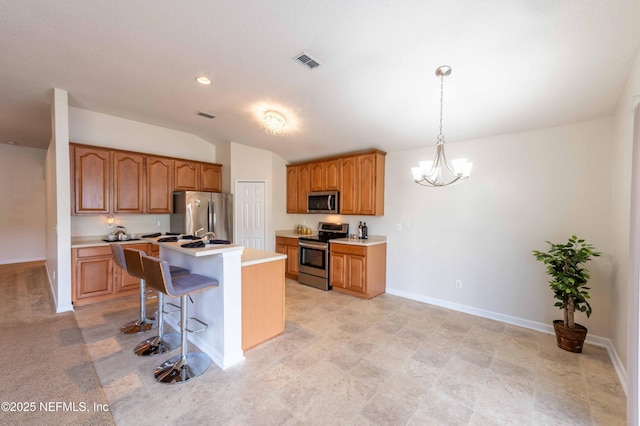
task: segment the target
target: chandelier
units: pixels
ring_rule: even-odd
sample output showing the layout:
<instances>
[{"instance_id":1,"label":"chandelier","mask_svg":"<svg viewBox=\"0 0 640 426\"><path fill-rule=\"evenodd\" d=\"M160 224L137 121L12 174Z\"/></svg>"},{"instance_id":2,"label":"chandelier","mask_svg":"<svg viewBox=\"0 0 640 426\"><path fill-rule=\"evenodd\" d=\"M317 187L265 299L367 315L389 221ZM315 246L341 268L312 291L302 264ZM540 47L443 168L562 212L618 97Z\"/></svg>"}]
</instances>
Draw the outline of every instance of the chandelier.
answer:
<instances>
[{"instance_id":1,"label":"chandelier","mask_svg":"<svg viewBox=\"0 0 640 426\"><path fill-rule=\"evenodd\" d=\"M435 161L420 161L418 167L412 167L413 180L420 185L436 187L447 186L469 177L472 164L465 159L456 159L451 161L451 166L447 161L444 150L444 146L445 142L442 130L443 106L443 99L444 77L451 74L451 67L444 65L436 69L436 76L441 77L440 94L440 121L439 134L437 138L436 153Z\"/></svg>"},{"instance_id":2,"label":"chandelier","mask_svg":"<svg viewBox=\"0 0 640 426\"><path fill-rule=\"evenodd\" d=\"M264 113L263 118L263 127L266 132L275 135L280 135L284 130L286 126L287 122L285 116L279 112L274 110L269 110Z\"/></svg>"}]
</instances>

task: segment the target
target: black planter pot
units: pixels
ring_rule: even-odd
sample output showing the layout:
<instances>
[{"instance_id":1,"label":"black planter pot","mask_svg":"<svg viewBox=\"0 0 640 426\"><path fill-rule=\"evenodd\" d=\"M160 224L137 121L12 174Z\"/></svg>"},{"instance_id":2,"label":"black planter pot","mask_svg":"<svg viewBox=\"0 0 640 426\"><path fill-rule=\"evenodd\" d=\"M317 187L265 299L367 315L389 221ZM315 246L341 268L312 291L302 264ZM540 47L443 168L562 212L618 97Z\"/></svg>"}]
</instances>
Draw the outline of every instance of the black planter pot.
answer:
<instances>
[{"instance_id":1,"label":"black planter pot","mask_svg":"<svg viewBox=\"0 0 640 426\"><path fill-rule=\"evenodd\" d=\"M563 320L554 320L553 323L557 340L557 344L560 348L571 352L578 353L582 353L583 344L587 334L587 328L581 325L576 323L573 329L566 327Z\"/></svg>"}]
</instances>

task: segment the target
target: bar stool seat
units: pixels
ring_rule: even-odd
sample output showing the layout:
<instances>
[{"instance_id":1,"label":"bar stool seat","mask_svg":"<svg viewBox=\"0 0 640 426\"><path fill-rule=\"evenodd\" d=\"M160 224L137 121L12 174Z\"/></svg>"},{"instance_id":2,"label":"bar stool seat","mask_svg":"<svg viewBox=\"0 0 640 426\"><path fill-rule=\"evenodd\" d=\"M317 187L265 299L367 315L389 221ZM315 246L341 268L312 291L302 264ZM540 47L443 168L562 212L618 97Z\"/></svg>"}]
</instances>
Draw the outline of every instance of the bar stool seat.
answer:
<instances>
[{"instance_id":1,"label":"bar stool seat","mask_svg":"<svg viewBox=\"0 0 640 426\"><path fill-rule=\"evenodd\" d=\"M195 292L218 286L218 280L198 274L183 275L172 278L167 262L151 257L142 258L146 282L156 290L172 297L181 297L181 319L180 323L181 333L181 354L166 361L155 369L154 374L157 382L170 384L182 383L194 378L205 372L209 367L211 360L208 355L198 352L187 353L187 332L196 332L205 329L193 330L188 327L188 319L198 322L206 327L208 326L195 318L188 318L187 298Z\"/></svg>"},{"instance_id":2,"label":"bar stool seat","mask_svg":"<svg viewBox=\"0 0 640 426\"><path fill-rule=\"evenodd\" d=\"M139 343L134 349L134 353L139 356L152 356L161 354L172 350L178 347L180 342L180 335L177 333L164 334L164 294L158 291L158 298L157 323L158 333L155 337L147 339ZM144 270L142 259L147 256L145 252L137 249L129 248L125 248L123 251L125 261L129 274L140 279L141 285L146 285ZM170 276L175 277L191 273L188 269L171 265L169 266Z\"/></svg>"},{"instance_id":3,"label":"bar stool seat","mask_svg":"<svg viewBox=\"0 0 640 426\"><path fill-rule=\"evenodd\" d=\"M146 332L152 328L154 323L154 318L147 317L145 305L146 297L146 289L144 288L144 284L141 280L140 285L140 312L139 319L129 322L120 327L120 332L124 334L134 334ZM114 261L116 265L131 275L139 278L130 272L127 267L122 245L117 243L111 243L110 245Z\"/></svg>"}]
</instances>

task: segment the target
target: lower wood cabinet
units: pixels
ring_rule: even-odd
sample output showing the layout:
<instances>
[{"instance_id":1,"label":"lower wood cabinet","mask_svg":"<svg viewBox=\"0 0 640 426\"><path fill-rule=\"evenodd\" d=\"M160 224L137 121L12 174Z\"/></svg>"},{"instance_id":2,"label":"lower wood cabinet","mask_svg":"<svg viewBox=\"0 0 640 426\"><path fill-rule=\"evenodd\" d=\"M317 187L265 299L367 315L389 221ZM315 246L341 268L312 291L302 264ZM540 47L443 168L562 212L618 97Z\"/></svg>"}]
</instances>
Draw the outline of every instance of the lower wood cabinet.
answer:
<instances>
[{"instance_id":1,"label":"lower wood cabinet","mask_svg":"<svg viewBox=\"0 0 640 426\"><path fill-rule=\"evenodd\" d=\"M334 291L345 293L356 296L369 299L386 292L386 243L366 246L332 243L330 250L330 283Z\"/></svg>"},{"instance_id":2,"label":"lower wood cabinet","mask_svg":"<svg viewBox=\"0 0 640 426\"><path fill-rule=\"evenodd\" d=\"M276 252L287 255L287 259L285 261L285 276L294 279L298 280L298 258L299 254L298 243L298 238L286 237L280 237L276 236Z\"/></svg>"},{"instance_id":3,"label":"lower wood cabinet","mask_svg":"<svg viewBox=\"0 0 640 426\"><path fill-rule=\"evenodd\" d=\"M274 261L242 266L242 349L247 350L284 332L285 328L285 259Z\"/></svg>"},{"instance_id":4,"label":"lower wood cabinet","mask_svg":"<svg viewBox=\"0 0 640 426\"><path fill-rule=\"evenodd\" d=\"M139 280L131 276L116 265L113 259L110 246L95 246L95 247L72 248L72 301L75 307L134 294L139 291ZM143 250L148 254L152 253L153 244L141 243L139 244L126 244L125 247Z\"/></svg>"}]
</instances>

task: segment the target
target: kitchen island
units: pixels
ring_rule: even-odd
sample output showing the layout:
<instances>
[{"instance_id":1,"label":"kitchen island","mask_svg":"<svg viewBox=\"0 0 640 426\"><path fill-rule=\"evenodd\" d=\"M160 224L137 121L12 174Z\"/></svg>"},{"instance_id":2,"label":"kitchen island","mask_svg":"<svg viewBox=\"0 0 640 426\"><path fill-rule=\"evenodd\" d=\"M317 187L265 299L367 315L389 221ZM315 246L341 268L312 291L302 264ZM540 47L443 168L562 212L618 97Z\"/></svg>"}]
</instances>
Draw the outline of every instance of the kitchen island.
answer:
<instances>
[{"instance_id":1,"label":"kitchen island","mask_svg":"<svg viewBox=\"0 0 640 426\"><path fill-rule=\"evenodd\" d=\"M244 350L254 346L284 331L284 262L285 256L232 244L222 245L210 245L200 248L185 248L180 246L190 240L181 240L177 242L157 242L157 238L148 238L147 242L160 245L160 258L171 264L187 268L192 272L217 279L220 286L192 294L193 303L189 307L189 317L195 317L208 324L208 328L200 333L189 333L188 339L223 369L235 364L244 359ZM177 318L167 315L167 322L177 329ZM179 299L167 297L167 301L179 305ZM261 324L269 324L266 328L260 329Z\"/></svg>"}]
</instances>

